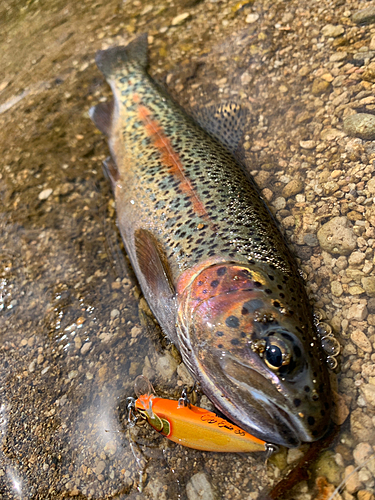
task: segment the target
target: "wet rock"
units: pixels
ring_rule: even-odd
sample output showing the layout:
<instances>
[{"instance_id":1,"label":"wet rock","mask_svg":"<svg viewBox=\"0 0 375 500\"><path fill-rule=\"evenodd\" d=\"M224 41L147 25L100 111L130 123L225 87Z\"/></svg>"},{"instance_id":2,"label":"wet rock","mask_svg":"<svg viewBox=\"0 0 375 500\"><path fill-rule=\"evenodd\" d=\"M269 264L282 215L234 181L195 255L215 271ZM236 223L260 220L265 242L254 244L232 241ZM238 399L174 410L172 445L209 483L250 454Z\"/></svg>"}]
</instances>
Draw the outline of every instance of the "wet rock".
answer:
<instances>
[{"instance_id":1,"label":"wet rock","mask_svg":"<svg viewBox=\"0 0 375 500\"><path fill-rule=\"evenodd\" d=\"M304 235L303 239L304 243L310 247L313 247L318 246L319 243L317 238L315 234L309 233L308 233Z\"/></svg>"},{"instance_id":2,"label":"wet rock","mask_svg":"<svg viewBox=\"0 0 375 500\"><path fill-rule=\"evenodd\" d=\"M343 291L343 289L341 283L338 281L335 281L331 282L331 292L334 296L339 297L342 295Z\"/></svg>"},{"instance_id":3,"label":"wet rock","mask_svg":"<svg viewBox=\"0 0 375 500\"><path fill-rule=\"evenodd\" d=\"M344 477L346 478L345 485L346 490L350 493L354 493L356 492L361 488L362 484L359 480L358 475L358 471L355 471L355 467L351 465L345 468L345 475Z\"/></svg>"},{"instance_id":4,"label":"wet rock","mask_svg":"<svg viewBox=\"0 0 375 500\"><path fill-rule=\"evenodd\" d=\"M341 473L340 469L335 460L334 453L331 451L325 451L317 461L315 466L315 470L317 475L326 477L329 482L336 484L340 482L341 477Z\"/></svg>"},{"instance_id":5,"label":"wet rock","mask_svg":"<svg viewBox=\"0 0 375 500\"><path fill-rule=\"evenodd\" d=\"M367 490L359 490L357 493L357 500L375 500L375 498L374 494Z\"/></svg>"},{"instance_id":6,"label":"wet rock","mask_svg":"<svg viewBox=\"0 0 375 500\"><path fill-rule=\"evenodd\" d=\"M367 186L366 186L368 191L372 194L375 194L375 176L368 181Z\"/></svg>"},{"instance_id":7,"label":"wet rock","mask_svg":"<svg viewBox=\"0 0 375 500\"><path fill-rule=\"evenodd\" d=\"M331 55L329 60L331 61L329 62L338 62L342 61L347 58L347 53L343 51L341 52L337 52Z\"/></svg>"},{"instance_id":8,"label":"wet rock","mask_svg":"<svg viewBox=\"0 0 375 500\"><path fill-rule=\"evenodd\" d=\"M343 34L345 31L344 27L341 25L336 25L328 24L322 28L322 34L326 37L332 37L334 38L339 36Z\"/></svg>"},{"instance_id":9,"label":"wet rock","mask_svg":"<svg viewBox=\"0 0 375 500\"><path fill-rule=\"evenodd\" d=\"M334 405L333 406L332 419L335 424L340 426L344 423L347 418L349 414L349 409L345 402L344 398L338 393L336 391L332 390L333 400Z\"/></svg>"},{"instance_id":10,"label":"wet rock","mask_svg":"<svg viewBox=\"0 0 375 500\"><path fill-rule=\"evenodd\" d=\"M362 79L369 82L374 83L375 81L375 62L371 62L365 69L362 75Z\"/></svg>"},{"instance_id":11,"label":"wet rock","mask_svg":"<svg viewBox=\"0 0 375 500\"><path fill-rule=\"evenodd\" d=\"M361 252L355 251L350 256L348 260L349 264L349 265L356 266L362 264L365 259L366 255L365 254Z\"/></svg>"},{"instance_id":12,"label":"wet rock","mask_svg":"<svg viewBox=\"0 0 375 500\"><path fill-rule=\"evenodd\" d=\"M259 19L259 14L255 13L250 13L252 14L248 14L245 20L246 23L251 24L255 22Z\"/></svg>"},{"instance_id":13,"label":"wet rock","mask_svg":"<svg viewBox=\"0 0 375 500\"><path fill-rule=\"evenodd\" d=\"M99 461L96 466L95 468L95 472L97 476L98 475L102 473L105 470L106 466L105 462L103 461Z\"/></svg>"},{"instance_id":14,"label":"wet rock","mask_svg":"<svg viewBox=\"0 0 375 500\"><path fill-rule=\"evenodd\" d=\"M359 285L355 285L353 286L349 286L348 291L350 295L360 295L364 293L364 289Z\"/></svg>"},{"instance_id":15,"label":"wet rock","mask_svg":"<svg viewBox=\"0 0 375 500\"><path fill-rule=\"evenodd\" d=\"M372 455L373 451L372 446L367 442L360 442L356 447L353 452L353 456L355 461L357 465L360 465L365 461Z\"/></svg>"},{"instance_id":16,"label":"wet rock","mask_svg":"<svg viewBox=\"0 0 375 500\"><path fill-rule=\"evenodd\" d=\"M305 141L300 141L300 143L299 143L301 148L308 150L314 149L316 146L316 141L312 140L309 140Z\"/></svg>"},{"instance_id":17,"label":"wet rock","mask_svg":"<svg viewBox=\"0 0 375 500\"><path fill-rule=\"evenodd\" d=\"M261 170L254 178L256 182L260 189L263 189L268 185L272 174L269 172L262 170Z\"/></svg>"},{"instance_id":18,"label":"wet rock","mask_svg":"<svg viewBox=\"0 0 375 500\"><path fill-rule=\"evenodd\" d=\"M367 58L367 60L374 58L375 52L372 51L364 52L361 51L355 54L354 53L353 59L355 60L357 65L361 65L365 64Z\"/></svg>"},{"instance_id":19,"label":"wet rock","mask_svg":"<svg viewBox=\"0 0 375 500\"><path fill-rule=\"evenodd\" d=\"M313 82L311 91L313 95L318 96L326 92L330 89L331 85L330 83L326 81L319 78L318 78L313 81Z\"/></svg>"},{"instance_id":20,"label":"wet rock","mask_svg":"<svg viewBox=\"0 0 375 500\"><path fill-rule=\"evenodd\" d=\"M276 210L281 210L285 208L286 206L286 201L284 197L277 197L273 203L273 207L274 206Z\"/></svg>"},{"instance_id":21,"label":"wet rock","mask_svg":"<svg viewBox=\"0 0 375 500\"><path fill-rule=\"evenodd\" d=\"M320 228L317 234L320 246L324 250L334 255L349 255L356 247L356 237L353 230L350 226L348 219L345 217L335 217Z\"/></svg>"},{"instance_id":22,"label":"wet rock","mask_svg":"<svg viewBox=\"0 0 375 500\"><path fill-rule=\"evenodd\" d=\"M156 369L162 377L166 380L170 380L170 379L176 370L178 365L178 363L174 358L168 351L164 356L159 357L156 364Z\"/></svg>"},{"instance_id":23,"label":"wet rock","mask_svg":"<svg viewBox=\"0 0 375 500\"><path fill-rule=\"evenodd\" d=\"M364 351L370 353L372 352L372 348L371 343L368 339L366 335L360 330L354 330L351 335L350 337L353 343L358 347Z\"/></svg>"},{"instance_id":24,"label":"wet rock","mask_svg":"<svg viewBox=\"0 0 375 500\"><path fill-rule=\"evenodd\" d=\"M282 192L282 196L285 198L288 198L295 195L300 192L303 188L303 184L301 180L294 179L288 183L284 188Z\"/></svg>"},{"instance_id":25,"label":"wet rock","mask_svg":"<svg viewBox=\"0 0 375 500\"><path fill-rule=\"evenodd\" d=\"M363 304L359 303L360 304L354 304L350 306L347 314L347 319L350 320L355 320L362 321L367 317L368 311L366 305L362 303Z\"/></svg>"},{"instance_id":26,"label":"wet rock","mask_svg":"<svg viewBox=\"0 0 375 500\"><path fill-rule=\"evenodd\" d=\"M288 450L287 457L287 463L290 464L294 462L295 462L301 458L302 458L306 451L304 446L301 450L301 448L293 448Z\"/></svg>"},{"instance_id":27,"label":"wet rock","mask_svg":"<svg viewBox=\"0 0 375 500\"><path fill-rule=\"evenodd\" d=\"M177 372L183 384L189 386L187 387L192 387L194 384L194 380L193 378L186 367L184 363L181 363L177 368Z\"/></svg>"},{"instance_id":28,"label":"wet rock","mask_svg":"<svg viewBox=\"0 0 375 500\"><path fill-rule=\"evenodd\" d=\"M369 295L371 297L375 297L375 276L371 276L367 277L363 277L361 281L362 283L362 285L368 296Z\"/></svg>"},{"instance_id":29,"label":"wet rock","mask_svg":"<svg viewBox=\"0 0 375 500\"><path fill-rule=\"evenodd\" d=\"M52 188L48 188L46 189L45 189L39 193L38 198L39 200L43 201L49 198L49 196L53 193L53 189Z\"/></svg>"},{"instance_id":30,"label":"wet rock","mask_svg":"<svg viewBox=\"0 0 375 500\"><path fill-rule=\"evenodd\" d=\"M152 479L147 485L145 489L145 492L147 492L153 500L167 500L165 485L158 479Z\"/></svg>"},{"instance_id":31,"label":"wet rock","mask_svg":"<svg viewBox=\"0 0 375 500\"><path fill-rule=\"evenodd\" d=\"M320 134L320 138L324 141L333 141L340 138L345 136L346 135L344 131L332 128L326 128L328 129L323 129Z\"/></svg>"},{"instance_id":32,"label":"wet rock","mask_svg":"<svg viewBox=\"0 0 375 500\"><path fill-rule=\"evenodd\" d=\"M375 408L375 385L369 384L363 384L360 388L363 395L368 405L374 408Z\"/></svg>"},{"instance_id":33,"label":"wet rock","mask_svg":"<svg viewBox=\"0 0 375 500\"><path fill-rule=\"evenodd\" d=\"M344 119L343 126L344 130L348 135L368 140L375 140L375 116L367 113L356 113L358 114L348 116Z\"/></svg>"},{"instance_id":34,"label":"wet rock","mask_svg":"<svg viewBox=\"0 0 375 500\"><path fill-rule=\"evenodd\" d=\"M375 433L371 417L365 413L363 411L361 408L357 408L353 410L350 416L350 423L351 431L354 437L360 441L369 441L371 444L375 442Z\"/></svg>"},{"instance_id":35,"label":"wet rock","mask_svg":"<svg viewBox=\"0 0 375 500\"><path fill-rule=\"evenodd\" d=\"M190 16L191 15L187 12L186 12L179 15L172 19L171 24L173 26L177 26L183 24Z\"/></svg>"},{"instance_id":36,"label":"wet rock","mask_svg":"<svg viewBox=\"0 0 375 500\"><path fill-rule=\"evenodd\" d=\"M375 21L375 6L372 5L368 7L359 11L358 11L352 15L352 21L357 24L371 23Z\"/></svg>"},{"instance_id":37,"label":"wet rock","mask_svg":"<svg viewBox=\"0 0 375 500\"><path fill-rule=\"evenodd\" d=\"M375 313L375 298L371 298L368 302L368 311L371 313Z\"/></svg>"},{"instance_id":38,"label":"wet rock","mask_svg":"<svg viewBox=\"0 0 375 500\"><path fill-rule=\"evenodd\" d=\"M186 487L187 496L189 500L214 500L215 496L211 485L207 478L206 473L200 472L192 476Z\"/></svg>"}]
</instances>

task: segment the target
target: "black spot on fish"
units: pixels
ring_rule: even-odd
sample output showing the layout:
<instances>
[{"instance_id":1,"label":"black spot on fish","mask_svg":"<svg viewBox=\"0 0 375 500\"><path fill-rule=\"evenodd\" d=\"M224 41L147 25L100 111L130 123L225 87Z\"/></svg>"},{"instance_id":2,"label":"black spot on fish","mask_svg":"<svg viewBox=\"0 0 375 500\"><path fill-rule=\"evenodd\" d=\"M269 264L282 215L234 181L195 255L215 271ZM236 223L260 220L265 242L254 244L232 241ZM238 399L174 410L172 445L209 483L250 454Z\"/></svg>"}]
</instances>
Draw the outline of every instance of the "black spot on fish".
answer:
<instances>
[{"instance_id":1,"label":"black spot on fish","mask_svg":"<svg viewBox=\"0 0 375 500\"><path fill-rule=\"evenodd\" d=\"M242 338L244 338L248 335L245 334L247 333L242 331L240 335L241 335Z\"/></svg>"},{"instance_id":2,"label":"black spot on fish","mask_svg":"<svg viewBox=\"0 0 375 500\"><path fill-rule=\"evenodd\" d=\"M223 345L222 344L218 344L218 348L222 349L223 347Z\"/></svg>"},{"instance_id":3,"label":"black spot on fish","mask_svg":"<svg viewBox=\"0 0 375 500\"><path fill-rule=\"evenodd\" d=\"M198 281L198 286L201 286L205 283L203 281Z\"/></svg>"},{"instance_id":4,"label":"black spot on fish","mask_svg":"<svg viewBox=\"0 0 375 500\"><path fill-rule=\"evenodd\" d=\"M241 311L242 316L243 315L245 315L249 314L249 312L247 308L245 307L243 307Z\"/></svg>"},{"instance_id":5,"label":"black spot on fish","mask_svg":"<svg viewBox=\"0 0 375 500\"><path fill-rule=\"evenodd\" d=\"M315 418L311 416L310 415L307 419L309 425L312 426L315 424Z\"/></svg>"},{"instance_id":6,"label":"black spot on fish","mask_svg":"<svg viewBox=\"0 0 375 500\"><path fill-rule=\"evenodd\" d=\"M279 302L278 301L274 301L273 304L274 306L278 308L279 307L281 306Z\"/></svg>"},{"instance_id":7,"label":"black spot on fish","mask_svg":"<svg viewBox=\"0 0 375 500\"><path fill-rule=\"evenodd\" d=\"M274 276L270 275L268 275L268 278L272 281L274 281Z\"/></svg>"},{"instance_id":8,"label":"black spot on fish","mask_svg":"<svg viewBox=\"0 0 375 500\"><path fill-rule=\"evenodd\" d=\"M293 348L294 353L296 357L301 357L302 353L300 348L298 347L300 346L294 345Z\"/></svg>"},{"instance_id":9,"label":"black spot on fish","mask_svg":"<svg viewBox=\"0 0 375 500\"><path fill-rule=\"evenodd\" d=\"M239 339L238 339L234 338L236 339L231 339L231 344L236 346L240 344L240 343Z\"/></svg>"},{"instance_id":10,"label":"black spot on fish","mask_svg":"<svg viewBox=\"0 0 375 500\"><path fill-rule=\"evenodd\" d=\"M225 267L222 267L217 270L217 274L218 276L222 276L226 274L227 270Z\"/></svg>"},{"instance_id":11,"label":"black spot on fish","mask_svg":"<svg viewBox=\"0 0 375 500\"><path fill-rule=\"evenodd\" d=\"M321 416L325 416L326 412L323 410L320 411Z\"/></svg>"},{"instance_id":12,"label":"black spot on fish","mask_svg":"<svg viewBox=\"0 0 375 500\"><path fill-rule=\"evenodd\" d=\"M306 385L304 388L305 392L310 392L310 387Z\"/></svg>"},{"instance_id":13,"label":"black spot on fish","mask_svg":"<svg viewBox=\"0 0 375 500\"><path fill-rule=\"evenodd\" d=\"M277 285L277 288L280 290L284 289L283 288L281 285Z\"/></svg>"},{"instance_id":14,"label":"black spot on fish","mask_svg":"<svg viewBox=\"0 0 375 500\"><path fill-rule=\"evenodd\" d=\"M238 327L240 323L237 317L233 316L229 316L225 321L226 325L229 327L233 328L237 328Z\"/></svg>"},{"instance_id":15,"label":"black spot on fish","mask_svg":"<svg viewBox=\"0 0 375 500\"><path fill-rule=\"evenodd\" d=\"M327 402L325 402L324 405L326 410L329 410L330 406L331 405Z\"/></svg>"},{"instance_id":16,"label":"black spot on fish","mask_svg":"<svg viewBox=\"0 0 375 500\"><path fill-rule=\"evenodd\" d=\"M285 298L285 294L283 293L281 293L279 294L280 298L284 299Z\"/></svg>"},{"instance_id":17,"label":"black spot on fish","mask_svg":"<svg viewBox=\"0 0 375 500\"><path fill-rule=\"evenodd\" d=\"M218 334L216 335L220 337L225 335L224 334L222 331L218 331L217 333Z\"/></svg>"},{"instance_id":18,"label":"black spot on fish","mask_svg":"<svg viewBox=\"0 0 375 500\"><path fill-rule=\"evenodd\" d=\"M216 288L219 284L219 280L215 280L211 282L211 286L212 288Z\"/></svg>"},{"instance_id":19,"label":"black spot on fish","mask_svg":"<svg viewBox=\"0 0 375 500\"><path fill-rule=\"evenodd\" d=\"M256 281L254 281L254 286L258 288L263 286L262 285L260 282Z\"/></svg>"},{"instance_id":20,"label":"black spot on fish","mask_svg":"<svg viewBox=\"0 0 375 500\"><path fill-rule=\"evenodd\" d=\"M295 407L299 407L301 403L301 400L297 398L295 398L293 402L295 406Z\"/></svg>"},{"instance_id":21,"label":"black spot on fish","mask_svg":"<svg viewBox=\"0 0 375 500\"><path fill-rule=\"evenodd\" d=\"M269 294L267 295L272 294L272 290L268 289L265 289L265 293Z\"/></svg>"}]
</instances>

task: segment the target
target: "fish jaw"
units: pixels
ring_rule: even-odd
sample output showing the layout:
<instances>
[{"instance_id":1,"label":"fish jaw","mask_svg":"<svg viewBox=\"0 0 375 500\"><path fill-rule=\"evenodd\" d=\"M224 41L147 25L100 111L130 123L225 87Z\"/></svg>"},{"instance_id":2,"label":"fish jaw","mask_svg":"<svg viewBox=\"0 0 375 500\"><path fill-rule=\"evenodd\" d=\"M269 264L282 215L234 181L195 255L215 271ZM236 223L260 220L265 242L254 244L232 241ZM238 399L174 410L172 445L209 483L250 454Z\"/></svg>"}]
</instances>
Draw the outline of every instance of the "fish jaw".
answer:
<instances>
[{"instance_id":1,"label":"fish jaw","mask_svg":"<svg viewBox=\"0 0 375 500\"><path fill-rule=\"evenodd\" d=\"M319 439L326 431L330 422L329 379L317 340L313 340L312 321L309 329L301 330L293 316L289 317L287 305L271 299L264 273L239 264L225 263L210 266L195 277L180 298L177 326L180 347L185 363L200 382L205 393L225 415L247 431L269 442L290 447L299 446L301 442L310 442ZM310 350L314 347L316 351L312 357Z\"/></svg>"}]
</instances>

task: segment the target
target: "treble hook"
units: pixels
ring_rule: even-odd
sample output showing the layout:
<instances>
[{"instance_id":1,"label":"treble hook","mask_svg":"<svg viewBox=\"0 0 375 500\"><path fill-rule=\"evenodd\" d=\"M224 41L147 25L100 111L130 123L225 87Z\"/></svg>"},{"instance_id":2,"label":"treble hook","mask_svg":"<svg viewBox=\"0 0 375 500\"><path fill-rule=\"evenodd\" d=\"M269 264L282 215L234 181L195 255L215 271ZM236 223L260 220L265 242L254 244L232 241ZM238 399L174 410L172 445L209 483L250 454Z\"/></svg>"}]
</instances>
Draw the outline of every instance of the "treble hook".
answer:
<instances>
[{"instance_id":1,"label":"treble hook","mask_svg":"<svg viewBox=\"0 0 375 500\"><path fill-rule=\"evenodd\" d=\"M130 423L133 427L134 426L138 419L138 415L136 413L136 409L135 404L136 400L132 397L129 397L125 400L127 400L127 408L128 416L127 420L129 425Z\"/></svg>"}]
</instances>

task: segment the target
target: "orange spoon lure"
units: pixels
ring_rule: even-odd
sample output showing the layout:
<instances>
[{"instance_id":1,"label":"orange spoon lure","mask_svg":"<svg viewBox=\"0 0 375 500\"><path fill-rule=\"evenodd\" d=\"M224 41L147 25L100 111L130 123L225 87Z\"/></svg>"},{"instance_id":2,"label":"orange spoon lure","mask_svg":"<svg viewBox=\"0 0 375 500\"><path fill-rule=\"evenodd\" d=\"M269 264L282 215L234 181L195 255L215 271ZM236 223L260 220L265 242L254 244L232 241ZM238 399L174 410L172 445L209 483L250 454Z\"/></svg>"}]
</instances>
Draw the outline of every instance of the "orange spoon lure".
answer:
<instances>
[{"instance_id":1,"label":"orange spoon lure","mask_svg":"<svg viewBox=\"0 0 375 500\"><path fill-rule=\"evenodd\" d=\"M191 405L187 398L182 398L178 401L156 397L151 384L146 377L141 376L136 379L135 390L137 397L134 403L134 411L147 421L158 432L174 442L190 448L204 451L221 452L245 452L266 451L268 455L273 453L277 447L253 436L230 422L205 409Z\"/></svg>"}]
</instances>

